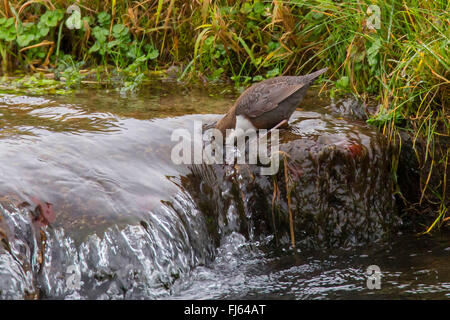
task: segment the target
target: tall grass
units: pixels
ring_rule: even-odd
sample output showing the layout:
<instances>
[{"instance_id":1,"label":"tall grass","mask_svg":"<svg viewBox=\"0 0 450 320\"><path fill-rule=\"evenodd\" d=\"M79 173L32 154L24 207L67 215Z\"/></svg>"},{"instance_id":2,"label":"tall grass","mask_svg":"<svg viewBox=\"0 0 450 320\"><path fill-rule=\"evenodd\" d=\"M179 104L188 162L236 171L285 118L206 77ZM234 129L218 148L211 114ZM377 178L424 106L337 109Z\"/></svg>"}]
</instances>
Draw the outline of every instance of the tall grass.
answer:
<instances>
[{"instance_id":1,"label":"tall grass","mask_svg":"<svg viewBox=\"0 0 450 320\"><path fill-rule=\"evenodd\" d=\"M330 94L352 93L367 101L377 102L380 110L368 121L379 127L391 141L397 140L399 129L411 132L415 146L423 139L424 150L418 157L421 173L421 197L419 202L437 205L437 218L432 227L440 225L447 217L449 204L448 177L449 151L444 142L450 138L449 97L449 2L444 0L431 1L423 0L336 1L326 0L265 1L203 0L80 1L56 0L14 1L3 0L0 4L0 52L2 73L18 70L52 72L67 65L69 61L84 62L84 68L103 66L104 70L116 69L133 74L151 69L165 68L173 64L184 65L183 77L206 77L211 81L230 79L240 85L283 74L303 74L327 65L330 69L328 87ZM74 3L80 8L79 14L66 10ZM439 172L440 180L431 178Z\"/></svg>"}]
</instances>

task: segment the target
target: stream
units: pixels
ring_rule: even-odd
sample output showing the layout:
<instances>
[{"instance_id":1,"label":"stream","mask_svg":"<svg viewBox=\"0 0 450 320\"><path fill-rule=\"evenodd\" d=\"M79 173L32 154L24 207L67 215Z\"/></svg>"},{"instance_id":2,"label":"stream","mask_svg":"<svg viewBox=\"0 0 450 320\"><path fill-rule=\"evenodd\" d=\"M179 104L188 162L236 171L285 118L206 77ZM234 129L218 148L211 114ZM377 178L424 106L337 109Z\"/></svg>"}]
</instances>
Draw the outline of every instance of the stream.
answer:
<instances>
[{"instance_id":1,"label":"stream","mask_svg":"<svg viewBox=\"0 0 450 320\"><path fill-rule=\"evenodd\" d=\"M234 90L225 86L213 86L207 89L160 81L156 81L136 94L122 97L116 90L96 89L81 89L71 94L42 96L0 94L0 299L446 299L450 298L450 235L443 232L421 237L405 228L396 211L391 189L390 151L380 134L362 120L338 114L353 104L345 101L333 104L309 94L291 120L291 126L281 134L282 150L290 154L289 160L276 177L258 176L257 166L199 165L177 165L170 159L174 141L170 138L175 129L192 130L196 120L208 124L218 120L233 103L237 95ZM367 268L374 265L380 268L379 289L370 288ZM289 212L295 214L295 249L291 244Z\"/></svg>"}]
</instances>

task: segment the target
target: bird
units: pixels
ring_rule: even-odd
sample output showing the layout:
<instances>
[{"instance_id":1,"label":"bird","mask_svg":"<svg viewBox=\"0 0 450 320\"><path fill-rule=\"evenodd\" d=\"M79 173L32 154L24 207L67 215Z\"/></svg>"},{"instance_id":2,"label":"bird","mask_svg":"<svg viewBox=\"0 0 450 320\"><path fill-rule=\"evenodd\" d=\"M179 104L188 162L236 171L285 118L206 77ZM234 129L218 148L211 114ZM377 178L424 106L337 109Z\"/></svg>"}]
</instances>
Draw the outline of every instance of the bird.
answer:
<instances>
[{"instance_id":1,"label":"bird","mask_svg":"<svg viewBox=\"0 0 450 320\"><path fill-rule=\"evenodd\" d=\"M215 128L221 132L225 137L228 129L241 129L244 131L251 129L257 130L262 129L272 130L287 125L289 119L305 95L311 84L322 74L326 72L328 68L324 68L309 74L301 76L279 76L254 84L244 91L229 110L225 116L218 121Z\"/></svg>"}]
</instances>

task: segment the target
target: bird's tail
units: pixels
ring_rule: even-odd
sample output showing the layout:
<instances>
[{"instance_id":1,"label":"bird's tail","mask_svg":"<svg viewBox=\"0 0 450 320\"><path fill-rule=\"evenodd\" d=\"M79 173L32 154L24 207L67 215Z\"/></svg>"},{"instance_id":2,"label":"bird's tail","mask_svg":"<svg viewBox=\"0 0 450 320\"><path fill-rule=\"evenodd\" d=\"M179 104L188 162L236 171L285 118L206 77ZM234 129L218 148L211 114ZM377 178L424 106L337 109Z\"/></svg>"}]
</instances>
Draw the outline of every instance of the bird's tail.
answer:
<instances>
[{"instance_id":1,"label":"bird's tail","mask_svg":"<svg viewBox=\"0 0 450 320\"><path fill-rule=\"evenodd\" d=\"M309 74L304 76L306 78L307 82L311 82L313 81L328 70L328 67L324 68Z\"/></svg>"}]
</instances>

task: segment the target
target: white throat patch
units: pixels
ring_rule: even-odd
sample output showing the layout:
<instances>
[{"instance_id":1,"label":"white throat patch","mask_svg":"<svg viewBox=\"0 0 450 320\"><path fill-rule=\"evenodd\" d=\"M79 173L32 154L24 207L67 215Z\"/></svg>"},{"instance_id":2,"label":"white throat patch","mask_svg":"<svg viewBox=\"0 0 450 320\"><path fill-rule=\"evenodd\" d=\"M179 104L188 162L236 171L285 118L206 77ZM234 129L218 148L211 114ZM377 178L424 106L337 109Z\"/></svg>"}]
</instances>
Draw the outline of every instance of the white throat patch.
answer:
<instances>
[{"instance_id":1,"label":"white throat patch","mask_svg":"<svg viewBox=\"0 0 450 320\"><path fill-rule=\"evenodd\" d=\"M227 129L227 131L229 130L229 135L228 132L227 132L226 141L232 141L236 138L240 136L241 134L245 134L248 130L255 130L256 133L256 127L245 117L241 115L237 115L239 116L236 116L236 123L235 128L230 130L231 129Z\"/></svg>"},{"instance_id":2,"label":"white throat patch","mask_svg":"<svg viewBox=\"0 0 450 320\"><path fill-rule=\"evenodd\" d=\"M249 129L253 129L256 130L256 128L245 116L239 115L237 116L236 117L236 123L235 127L236 129L238 128L243 130L244 132Z\"/></svg>"}]
</instances>

